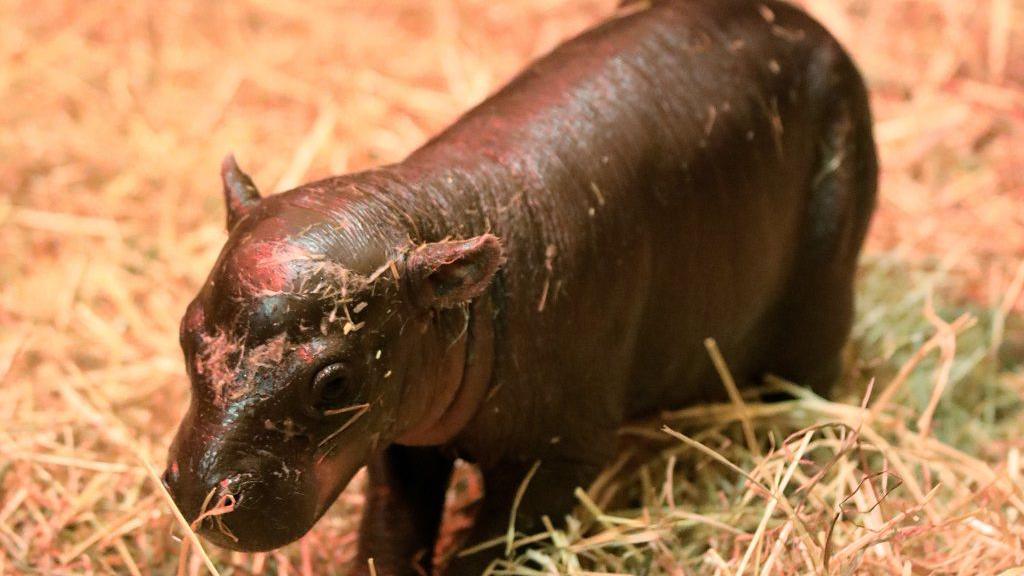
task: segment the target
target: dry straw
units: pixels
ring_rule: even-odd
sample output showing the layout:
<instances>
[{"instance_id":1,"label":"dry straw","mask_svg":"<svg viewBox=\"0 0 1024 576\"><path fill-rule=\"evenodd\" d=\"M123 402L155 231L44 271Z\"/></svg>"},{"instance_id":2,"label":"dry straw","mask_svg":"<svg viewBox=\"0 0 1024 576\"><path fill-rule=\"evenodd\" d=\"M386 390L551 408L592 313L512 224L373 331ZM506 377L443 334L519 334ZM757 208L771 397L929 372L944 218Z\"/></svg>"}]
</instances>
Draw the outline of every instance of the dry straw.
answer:
<instances>
[{"instance_id":1,"label":"dry straw","mask_svg":"<svg viewBox=\"0 0 1024 576\"><path fill-rule=\"evenodd\" d=\"M303 541L267 555L247 555L194 546L179 566L185 519L175 517L154 477L189 394L176 343L178 319L225 239L216 172L220 157L233 149L263 188L276 192L309 179L396 160L492 90L530 58L612 11L612 0L313 2L253 0L242 2L12 1L0 6L0 371L0 573L202 574L210 563L223 574L319 574L336 572L353 558L361 496L357 482ZM860 284L861 303L848 373L834 402L775 381L795 399L770 405L734 392L732 404L690 408L623 431L623 459L589 491L579 490L581 508L565 527L550 518L544 534L512 534L513 561L495 566L498 573L807 574L1019 574L1024 558L1024 487L1021 470L1024 244L1024 7L1019 0L809 0L805 3L853 50L872 86L884 171L882 198ZM449 527L466 526L463 501L480 491L478 478L460 471L459 505L449 513ZM447 550L457 535L452 527L442 537Z\"/></svg>"}]
</instances>

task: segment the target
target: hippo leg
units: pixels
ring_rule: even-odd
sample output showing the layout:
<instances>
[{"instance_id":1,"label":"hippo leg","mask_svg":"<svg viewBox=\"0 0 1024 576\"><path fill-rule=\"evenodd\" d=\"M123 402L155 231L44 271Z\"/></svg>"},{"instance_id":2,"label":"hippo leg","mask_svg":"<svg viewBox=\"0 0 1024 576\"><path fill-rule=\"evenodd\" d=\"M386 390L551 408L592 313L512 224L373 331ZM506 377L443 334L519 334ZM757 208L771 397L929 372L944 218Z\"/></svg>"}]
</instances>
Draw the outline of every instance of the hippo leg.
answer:
<instances>
[{"instance_id":1,"label":"hippo leg","mask_svg":"<svg viewBox=\"0 0 1024 576\"><path fill-rule=\"evenodd\" d=\"M368 559L373 558L376 574L390 576L430 574L433 560L433 553L444 506L445 495L454 463L434 449L391 445L372 459L368 466L368 481L365 507L361 524L358 557L352 573L362 575L369 574Z\"/></svg>"},{"instance_id":2,"label":"hippo leg","mask_svg":"<svg viewBox=\"0 0 1024 576\"><path fill-rule=\"evenodd\" d=\"M827 293L828 299L804 296L802 303L797 303L798 296L786 303L781 312L782 321L778 325L778 336L775 340L767 372L812 389L817 394L827 396L832 386L842 374L842 349L850 329L853 313L853 300L851 291L841 281L830 285L821 279L809 279L799 294L805 294L816 290L823 295Z\"/></svg>"},{"instance_id":3,"label":"hippo leg","mask_svg":"<svg viewBox=\"0 0 1024 576\"><path fill-rule=\"evenodd\" d=\"M545 529L541 518L546 515L556 526L564 523L564 517L571 512L576 502L574 492L577 487L588 488L603 466L564 459L541 460L531 478L526 482L534 463L507 463L483 471L485 493L469 538L463 549L468 550L477 545L506 535L514 508L516 532L520 534L534 534ZM480 576L494 560L504 557L505 542L463 555L456 555L450 562L445 572L446 576ZM517 491L526 485L518 506L514 505Z\"/></svg>"},{"instance_id":4,"label":"hippo leg","mask_svg":"<svg viewBox=\"0 0 1024 576\"><path fill-rule=\"evenodd\" d=\"M845 61L828 77L841 83L845 77L860 97L835 103L826 108L827 128L821 139L817 174L813 177L809 204L794 273L774 323L775 331L768 368L769 372L809 387L819 394L825 395L841 374L843 348L852 326L854 310L854 282L859 254L875 204L878 172L877 159L873 142L866 95L854 79L856 75L841 66Z\"/></svg>"}]
</instances>

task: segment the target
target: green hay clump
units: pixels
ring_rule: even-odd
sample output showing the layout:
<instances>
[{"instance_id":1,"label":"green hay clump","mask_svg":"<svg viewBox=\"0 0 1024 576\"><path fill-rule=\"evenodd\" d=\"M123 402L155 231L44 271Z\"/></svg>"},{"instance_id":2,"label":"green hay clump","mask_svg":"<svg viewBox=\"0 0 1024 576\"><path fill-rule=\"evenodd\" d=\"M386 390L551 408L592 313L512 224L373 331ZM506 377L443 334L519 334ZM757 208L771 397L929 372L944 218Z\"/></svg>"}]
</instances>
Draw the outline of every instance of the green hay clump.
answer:
<instances>
[{"instance_id":1,"label":"green hay clump","mask_svg":"<svg viewBox=\"0 0 1024 576\"><path fill-rule=\"evenodd\" d=\"M663 416L664 430L658 424L624 429L626 459L640 465L623 467L638 472L600 479L598 488L578 495L581 505L565 527L521 541L543 543L493 567L494 574L611 573L646 574L853 574L998 573L1024 563L1022 548L1008 544L1024 538L1024 492L1021 481L1019 424L1024 408L1024 358L997 344L1007 341L998 329L1006 312L957 301L947 271L927 265L913 267L883 254L867 259L860 282L859 314L851 342L849 368L831 402L783 381L770 386L794 395L794 400L703 406ZM936 333L949 328L932 324L922 311L933 302L938 316L950 322L963 315L952 358L939 347L923 356L883 407L876 402ZM943 371L949 374L930 420L922 422ZM752 450L743 437L744 419L752 425L758 444Z\"/></svg>"}]
</instances>

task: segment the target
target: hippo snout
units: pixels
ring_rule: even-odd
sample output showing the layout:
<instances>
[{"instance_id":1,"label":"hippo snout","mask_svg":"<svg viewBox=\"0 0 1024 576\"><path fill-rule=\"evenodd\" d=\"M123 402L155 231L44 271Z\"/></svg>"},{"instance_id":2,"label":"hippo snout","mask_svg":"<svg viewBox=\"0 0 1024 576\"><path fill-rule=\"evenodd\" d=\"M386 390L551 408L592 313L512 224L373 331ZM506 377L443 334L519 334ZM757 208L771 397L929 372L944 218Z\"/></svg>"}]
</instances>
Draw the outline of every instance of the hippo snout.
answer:
<instances>
[{"instance_id":1,"label":"hippo snout","mask_svg":"<svg viewBox=\"0 0 1024 576\"><path fill-rule=\"evenodd\" d=\"M251 552L269 550L280 547L301 537L315 521L316 499L302 497L309 492L301 487L301 472L288 469L284 463L275 459L260 468L203 475L190 474L172 462L163 475L162 479L185 518L191 522L198 533L215 545L234 550Z\"/></svg>"}]
</instances>

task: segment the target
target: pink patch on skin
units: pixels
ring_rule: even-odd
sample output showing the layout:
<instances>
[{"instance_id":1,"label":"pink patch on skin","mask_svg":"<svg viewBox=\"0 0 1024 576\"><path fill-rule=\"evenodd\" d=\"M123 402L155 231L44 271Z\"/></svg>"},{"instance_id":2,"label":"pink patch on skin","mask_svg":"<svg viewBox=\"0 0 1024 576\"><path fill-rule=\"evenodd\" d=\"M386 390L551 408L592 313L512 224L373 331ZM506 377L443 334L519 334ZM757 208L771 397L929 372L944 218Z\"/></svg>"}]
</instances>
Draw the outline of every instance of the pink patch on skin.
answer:
<instances>
[{"instance_id":1,"label":"pink patch on skin","mask_svg":"<svg viewBox=\"0 0 1024 576\"><path fill-rule=\"evenodd\" d=\"M296 353L298 357L303 363L308 364L312 364L315 359L315 357L311 351L309 350L307 346L302 346L297 349Z\"/></svg>"},{"instance_id":2,"label":"pink patch on skin","mask_svg":"<svg viewBox=\"0 0 1024 576\"><path fill-rule=\"evenodd\" d=\"M177 461L175 460L172 464L171 469L173 477L177 477L179 473L179 466Z\"/></svg>"},{"instance_id":3,"label":"pink patch on skin","mask_svg":"<svg viewBox=\"0 0 1024 576\"><path fill-rule=\"evenodd\" d=\"M281 293L287 289L292 280L298 276L303 264L308 263L311 259L310 254L302 248L286 242L271 241L267 242L254 242L238 247L232 257L231 267L238 278L238 285L252 296Z\"/></svg>"},{"instance_id":4,"label":"pink patch on skin","mask_svg":"<svg viewBox=\"0 0 1024 576\"><path fill-rule=\"evenodd\" d=\"M201 334L202 346L196 357L196 370L199 375L206 378L213 391L215 403L220 405L225 398L225 394L231 386L234 379L235 367L237 361L234 357L235 352L239 351L238 345L231 340L225 332L220 331L213 335Z\"/></svg>"},{"instance_id":5,"label":"pink patch on skin","mask_svg":"<svg viewBox=\"0 0 1024 576\"><path fill-rule=\"evenodd\" d=\"M196 372L205 378L213 394L214 405L222 406L241 397L250 391L255 373L259 370L275 368L283 359L288 348L287 335L283 333L254 348L248 349L233 340L224 331L218 331L214 336L202 335L202 344L196 356Z\"/></svg>"}]
</instances>

